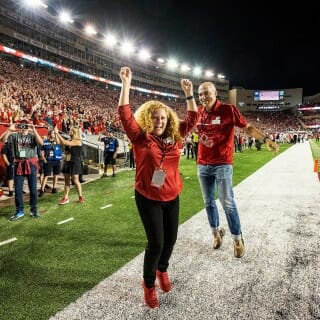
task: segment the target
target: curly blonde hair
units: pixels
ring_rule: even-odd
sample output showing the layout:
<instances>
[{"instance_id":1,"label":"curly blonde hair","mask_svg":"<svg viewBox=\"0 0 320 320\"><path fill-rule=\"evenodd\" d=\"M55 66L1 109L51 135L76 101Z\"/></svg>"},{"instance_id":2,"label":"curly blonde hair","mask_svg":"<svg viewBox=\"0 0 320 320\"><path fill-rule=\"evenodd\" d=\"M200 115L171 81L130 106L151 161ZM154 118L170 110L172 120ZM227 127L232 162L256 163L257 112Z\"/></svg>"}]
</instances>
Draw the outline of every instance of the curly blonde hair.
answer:
<instances>
[{"instance_id":1,"label":"curly blonde hair","mask_svg":"<svg viewBox=\"0 0 320 320\"><path fill-rule=\"evenodd\" d=\"M167 116L167 125L164 132L163 136L166 138L170 138L174 141L177 142L181 141L181 136L179 130L179 125L180 121L176 113L169 107L163 103L159 101L154 100L150 100L139 107L135 112L134 116L139 126L145 134L150 134L154 129L154 125L152 120L152 116L155 111L159 109L164 109Z\"/></svg>"}]
</instances>

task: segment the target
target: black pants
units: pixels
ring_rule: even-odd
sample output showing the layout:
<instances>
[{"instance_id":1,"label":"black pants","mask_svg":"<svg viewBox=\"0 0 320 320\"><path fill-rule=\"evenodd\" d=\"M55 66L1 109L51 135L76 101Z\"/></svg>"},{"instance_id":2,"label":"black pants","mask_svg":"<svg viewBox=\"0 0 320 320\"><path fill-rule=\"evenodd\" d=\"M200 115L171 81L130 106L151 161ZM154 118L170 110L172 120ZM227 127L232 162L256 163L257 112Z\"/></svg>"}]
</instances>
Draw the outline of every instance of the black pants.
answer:
<instances>
[{"instance_id":1,"label":"black pants","mask_svg":"<svg viewBox=\"0 0 320 320\"><path fill-rule=\"evenodd\" d=\"M190 154L193 160L194 157L194 148L192 144L188 143L187 146L187 159L191 158L190 157Z\"/></svg>"},{"instance_id":2,"label":"black pants","mask_svg":"<svg viewBox=\"0 0 320 320\"><path fill-rule=\"evenodd\" d=\"M144 257L143 278L147 287L153 287L155 283L157 269L162 272L166 271L169 265L169 260L171 256L177 237L179 217L179 195L174 200L166 202L162 202L150 200L135 191L135 200L145 231L147 239L147 244Z\"/></svg>"},{"instance_id":3,"label":"black pants","mask_svg":"<svg viewBox=\"0 0 320 320\"><path fill-rule=\"evenodd\" d=\"M135 168L135 163L134 154L132 150L130 150L129 153L129 163L130 161L129 166L131 168Z\"/></svg>"}]
</instances>

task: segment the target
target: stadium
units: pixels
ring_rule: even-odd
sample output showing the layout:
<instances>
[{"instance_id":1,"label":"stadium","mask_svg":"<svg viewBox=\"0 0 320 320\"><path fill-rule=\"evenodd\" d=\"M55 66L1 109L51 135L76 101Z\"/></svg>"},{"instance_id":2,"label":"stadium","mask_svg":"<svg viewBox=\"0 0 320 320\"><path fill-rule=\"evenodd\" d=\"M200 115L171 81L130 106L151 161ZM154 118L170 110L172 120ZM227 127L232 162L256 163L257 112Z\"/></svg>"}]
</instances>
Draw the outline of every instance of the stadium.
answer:
<instances>
[{"instance_id":1,"label":"stadium","mask_svg":"<svg viewBox=\"0 0 320 320\"><path fill-rule=\"evenodd\" d=\"M198 86L205 81L212 81L216 86L220 101L236 105L250 123L260 129L281 146L280 156L295 147L314 141L313 159L320 159L320 92L313 96L303 96L303 88L277 88L271 90L230 87L230 81L221 73L214 74L211 68L203 70L157 55L151 55L139 48L122 47L125 43L118 39L111 46L109 38L98 30L91 29L39 1L33 6L27 6L20 1L0 0L0 135L12 124L26 118L36 125L40 134L45 137L52 126L58 126L60 131L67 136L69 131L68 123L78 124L85 134L86 156L84 160L86 183L83 187L87 202L81 208L76 204L62 208L58 206L58 195L47 195L39 201L45 222L21 222L14 226L7 221L14 206L14 200L8 196L4 160L0 158L0 180L3 193L0 197L1 221L0 256L3 279L1 286L2 308L0 319L139 319L188 319L187 313L177 301L167 302L170 308L178 305L176 312L166 311L166 317L146 313L141 305L139 287L139 268L135 259L144 249L143 231L134 209L133 196L134 171L129 168L129 142L123 130L117 111L117 106L121 84L119 76L120 67L128 65L133 71L133 79L130 94L130 102L134 110L147 100L160 100L175 110L179 117L183 118L185 114L185 98L180 86L180 78L192 79L196 93ZM72 309L60 317L58 313L106 278L114 274L131 260L136 270L128 283L139 288L131 294L117 285L126 287L127 276L108 280L107 285L110 289L108 304L122 306L124 312L107 307L109 313L90 315L89 309L94 307L88 303L86 310ZM242 131L238 130L235 145L236 167L245 168L248 161L257 163L235 178L235 184L239 183L272 159L272 155L249 139ZM182 174L187 185L184 191L181 224L192 218L203 206L195 171L195 163L186 159L186 145L182 152ZM120 150L117 160L117 178L112 181L101 179L103 156L103 144L98 141L98 135L112 131L120 143ZM318 319L320 315L319 306L319 276L312 286L312 298L308 297L309 310L299 314L307 315L306 319ZM213 306L207 307L205 314L201 316L196 306L185 298L185 307L193 319L206 319ZM318 211L319 205L312 202L312 196L308 204L315 227L319 228ZM309 251L308 262L314 267L319 259L319 249ZM204 252L194 247L199 240L195 234L191 247L201 256ZM178 259L185 262L186 256L177 256L177 264L183 268ZM319 238L308 244L319 248ZM272 187L266 183L265 188L272 194ZM289 316L300 313L296 310L291 312L288 307ZM298 263L307 263L297 254ZM181 240L183 244L180 253L189 245ZM135 303L139 304L139 310L132 310ZM246 315L237 319L249 319L251 314ZM272 319L281 319L278 312L278 317L273 313ZM73 218L78 214L82 215L84 219ZM187 303L193 306L194 310L188 310ZM287 304L293 307L291 299ZM94 300L93 305L101 303ZM250 318L259 319L257 315Z\"/></svg>"}]
</instances>

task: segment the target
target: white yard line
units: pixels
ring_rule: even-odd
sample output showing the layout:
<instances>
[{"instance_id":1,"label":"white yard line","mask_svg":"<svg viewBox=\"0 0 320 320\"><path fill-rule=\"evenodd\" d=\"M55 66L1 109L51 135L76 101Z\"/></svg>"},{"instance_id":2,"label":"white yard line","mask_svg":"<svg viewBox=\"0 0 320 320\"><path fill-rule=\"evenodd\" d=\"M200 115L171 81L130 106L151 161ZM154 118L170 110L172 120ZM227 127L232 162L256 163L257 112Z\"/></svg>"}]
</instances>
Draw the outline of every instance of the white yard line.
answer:
<instances>
[{"instance_id":1,"label":"white yard line","mask_svg":"<svg viewBox=\"0 0 320 320\"><path fill-rule=\"evenodd\" d=\"M72 217L71 218L61 221L57 223L58 225L66 223L71 221L75 219Z\"/></svg>"},{"instance_id":2,"label":"white yard line","mask_svg":"<svg viewBox=\"0 0 320 320\"><path fill-rule=\"evenodd\" d=\"M112 204L109 204L107 205L99 208L102 209L103 209L113 206Z\"/></svg>"},{"instance_id":3,"label":"white yard line","mask_svg":"<svg viewBox=\"0 0 320 320\"><path fill-rule=\"evenodd\" d=\"M18 239L14 237L14 238L9 239L2 242L0 242L0 246L13 242L17 240Z\"/></svg>"}]
</instances>

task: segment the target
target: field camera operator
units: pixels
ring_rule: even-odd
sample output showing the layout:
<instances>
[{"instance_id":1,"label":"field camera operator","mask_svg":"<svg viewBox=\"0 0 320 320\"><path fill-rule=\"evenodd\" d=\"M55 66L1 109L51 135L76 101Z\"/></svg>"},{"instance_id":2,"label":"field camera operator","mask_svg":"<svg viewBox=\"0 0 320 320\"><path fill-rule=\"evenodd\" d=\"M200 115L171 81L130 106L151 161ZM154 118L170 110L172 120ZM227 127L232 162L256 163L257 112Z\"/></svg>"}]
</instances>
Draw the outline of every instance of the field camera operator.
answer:
<instances>
[{"instance_id":1,"label":"field camera operator","mask_svg":"<svg viewBox=\"0 0 320 320\"><path fill-rule=\"evenodd\" d=\"M7 141L13 150L14 162L14 178L15 198L16 212L10 219L12 222L24 216L24 206L23 191L24 179L27 178L30 194L30 199L29 203L30 205L31 217L36 218L40 217L37 208L38 197L37 192L38 157L37 156L37 145L43 145L43 141L33 124L30 124L27 120L23 120L19 123L11 124L9 127L0 137L1 142Z\"/></svg>"}]
</instances>

